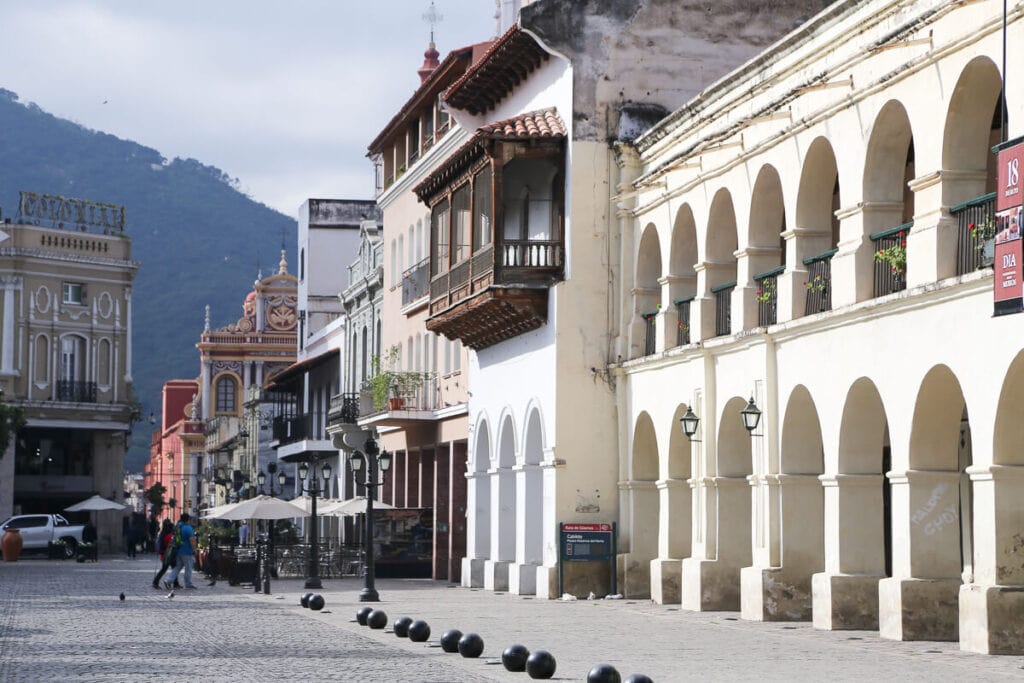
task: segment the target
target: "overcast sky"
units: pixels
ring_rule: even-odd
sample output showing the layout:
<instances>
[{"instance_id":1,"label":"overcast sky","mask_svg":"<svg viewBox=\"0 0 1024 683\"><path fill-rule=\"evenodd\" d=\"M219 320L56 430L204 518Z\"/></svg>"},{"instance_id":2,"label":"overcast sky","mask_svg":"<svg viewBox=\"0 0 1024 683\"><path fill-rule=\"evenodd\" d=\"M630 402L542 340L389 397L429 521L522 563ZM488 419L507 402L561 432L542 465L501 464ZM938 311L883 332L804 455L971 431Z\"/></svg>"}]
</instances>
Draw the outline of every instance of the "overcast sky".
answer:
<instances>
[{"instance_id":1,"label":"overcast sky","mask_svg":"<svg viewBox=\"0 0 1024 683\"><path fill-rule=\"evenodd\" d=\"M60 117L157 149L167 158L190 157L218 167L239 180L249 195L293 217L306 197L372 198L372 175L365 148L416 88L430 29L424 18L430 0L291 0L172 0L164 3L129 0L0 0L0 86ZM492 38L495 30L494 0L435 0L442 17L434 35L442 58L452 49Z\"/></svg>"}]
</instances>

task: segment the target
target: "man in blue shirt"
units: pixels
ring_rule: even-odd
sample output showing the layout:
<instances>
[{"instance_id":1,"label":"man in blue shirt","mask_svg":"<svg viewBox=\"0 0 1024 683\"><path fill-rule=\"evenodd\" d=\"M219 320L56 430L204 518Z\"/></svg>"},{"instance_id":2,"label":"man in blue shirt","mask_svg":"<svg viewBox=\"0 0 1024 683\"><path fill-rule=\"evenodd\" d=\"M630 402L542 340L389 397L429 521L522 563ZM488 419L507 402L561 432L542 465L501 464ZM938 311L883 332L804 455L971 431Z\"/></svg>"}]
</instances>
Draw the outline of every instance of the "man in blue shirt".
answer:
<instances>
[{"instance_id":1,"label":"man in blue shirt","mask_svg":"<svg viewBox=\"0 0 1024 683\"><path fill-rule=\"evenodd\" d=\"M170 588L177 580L179 574L184 568L184 588L193 590L197 588L192 584L192 575L193 563L195 555L196 541L194 529L190 524L190 514L182 513L179 521L175 528L172 547L177 546L176 564L170 575L164 582L165 588Z\"/></svg>"}]
</instances>

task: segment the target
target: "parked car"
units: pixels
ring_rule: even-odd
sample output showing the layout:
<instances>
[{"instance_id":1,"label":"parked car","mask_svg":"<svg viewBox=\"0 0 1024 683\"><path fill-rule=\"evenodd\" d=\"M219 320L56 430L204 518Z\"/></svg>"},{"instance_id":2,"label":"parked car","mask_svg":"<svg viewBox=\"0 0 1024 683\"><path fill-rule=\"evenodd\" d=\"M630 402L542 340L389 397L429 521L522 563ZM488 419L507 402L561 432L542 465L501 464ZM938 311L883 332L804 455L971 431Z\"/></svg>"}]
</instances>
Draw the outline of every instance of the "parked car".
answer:
<instances>
[{"instance_id":1,"label":"parked car","mask_svg":"<svg viewBox=\"0 0 1024 683\"><path fill-rule=\"evenodd\" d=\"M10 528L18 529L22 537L23 543L23 550L45 550L49 548L51 542L61 542L64 546L63 550L65 558L73 558L76 554L78 544L82 543L83 525L73 525L61 515L53 514L14 515L0 524L0 533Z\"/></svg>"}]
</instances>

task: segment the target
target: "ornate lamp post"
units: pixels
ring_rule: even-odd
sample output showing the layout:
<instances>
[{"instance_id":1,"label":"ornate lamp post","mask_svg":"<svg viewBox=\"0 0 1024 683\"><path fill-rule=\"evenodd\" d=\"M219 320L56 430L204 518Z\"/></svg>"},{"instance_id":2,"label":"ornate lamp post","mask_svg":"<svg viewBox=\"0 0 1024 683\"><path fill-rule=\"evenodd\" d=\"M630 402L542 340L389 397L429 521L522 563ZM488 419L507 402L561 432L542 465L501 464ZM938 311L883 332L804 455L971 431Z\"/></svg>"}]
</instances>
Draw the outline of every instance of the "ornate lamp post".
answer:
<instances>
[{"instance_id":1,"label":"ornate lamp post","mask_svg":"<svg viewBox=\"0 0 1024 683\"><path fill-rule=\"evenodd\" d=\"M302 491L309 494L311 498L309 538L310 536L310 551L305 588L321 589L322 585L319 575L318 540L317 505L317 496L326 492L332 469L328 463L324 463L320 468L323 481L322 487L316 470L317 464L314 459L312 470L307 463L300 464L298 468L298 476L301 483ZM307 474L312 474L308 483L307 482Z\"/></svg>"},{"instance_id":2,"label":"ornate lamp post","mask_svg":"<svg viewBox=\"0 0 1024 683\"><path fill-rule=\"evenodd\" d=\"M364 446L365 456L357 450L350 456L349 461L353 473L358 474L363 468L364 462L367 467L367 477L363 483L366 488L367 508L365 516L365 532L364 537L366 565L364 587L359 596L361 602L379 602L379 595L375 588L374 581L374 548L373 544L374 512L373 504L377 487L383 485L384 475L390 467L392 455L388 451L379 452L377 443L371 435L367 440ZM376 469L379 464L381 475L381 482L377 482Z\"/></svg>"},{"instance_id":3,"label":"ornate lamp post","mask_svg":"<svg viewBox=\"0 0 1024 683\"><path fill-rule=\"evenodd\" d=\"M263 579L262 584L262 592L267 595L271 594L270 585L270 577L271 571L268 565L274 557L274 542L275 520L267 520L268 530L262 566ZM278 471L276 463L271 461L266 467L271 475L278 472L277 477L280 487L276 492L271 479L265 493L264 486L268 481L266 475L261 469L256 477L259 490L261 495L269 495L273 497L283 494L287 477L283 470ZM261 582L257 580L254 587L254 592L259 592Z\"/></svg>"}]
</instances>

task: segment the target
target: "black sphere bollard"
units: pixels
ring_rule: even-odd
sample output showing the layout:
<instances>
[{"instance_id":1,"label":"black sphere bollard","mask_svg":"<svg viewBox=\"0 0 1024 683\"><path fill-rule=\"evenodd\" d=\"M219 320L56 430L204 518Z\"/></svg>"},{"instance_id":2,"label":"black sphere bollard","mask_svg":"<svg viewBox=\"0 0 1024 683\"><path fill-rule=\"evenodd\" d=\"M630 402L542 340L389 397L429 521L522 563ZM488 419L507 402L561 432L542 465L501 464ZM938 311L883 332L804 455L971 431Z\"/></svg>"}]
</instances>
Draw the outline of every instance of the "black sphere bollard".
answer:
<instances>
[{"instance_id":1,"label":"black sphere bollard","mask_svg":"<svg viewBox=\"0 0 1024 683\"><path fill-rule=\"evenodd\" d=\"M538 650L531 653L527 659L526 666L526 671L531 678L538 679L548 679L552 677L556 670L556 660L549 652L542 650Z\"/></svg>"},{"instance_id":2,"label":"black sphere bollard","mask_svg":"<svg viewBox=\"0 0 1024 683\"><path fill-rule=\"evenodd\" d=\"M307 592L300 597L300 605L304 608L308 608L308 604L309 600L314 594L310 592Z\"/></svg>"},{"instance_id":3,"label":"black sphere bollard","mask_svg":"<svg viewBox=\"0 0 1024 683\"><path fill-rule=\"evenodd\" d=\"M373 608L366 606L357 611L356 615L356 619L359 624L363 626L367 626L367 618L369 614L373 611Z\"/></svg>"},{"instance_id":4,"label":"black sphere bollard","mask_svg":"<svg viewBox=\"0 0 1024 683\"><path fill-rule=\"evenodd\" d=\"M653 680L649 677L643 674L632 674L625 679L625 683L653 683Z\"/></svg>"},{"instance_id":5,"label":"black sphere bollard","mask_svg":"<svg viewBox=\"0 0 1024 683\"><path fill-rule=\"evenodd\" d=\"M458 653L458 641L462 638L463 634L459 629L451 629L444 632L440 639L440 644L443 651L447 653Z\"/></svg>"},{"instance_id":6,"label":"black sphere bollard","mask_svg":"<svg viewBox=\"0 0 1024 683\"><path fill-rule=\"evenodd\" d=\"M384 610L374 609L369 614L366 619L367 625L372 629L382 629L388 624L388 618Z\"/></svg>"},{"instance_id":7,"label":"black sphere bollard","mask_svg":"<svg viewBox=\"0 0 1024 683\"><path fill-rule=\"evenodd\" d=\"M431 630L429 624L422 620L415 620L410 625L408 629L408 636L411 641L416 642L425 642L430 636Z\"/></svg>"},{"instance_id":8,"label":"black sphere bollard","mask_svg":"<svg viewBox=\"0 0 1024 683\"><path fill-rule=\"evenodd\" d=\"M408 637L408 630L410 625L413 621L411 617L403 616L394 621L393 628L394 633L397 637L404 638Z\"/></svg>"},{"instance_id":9,"label":"black sphere bollard","mask_svg":"<svg viewBox=\"0 0 1024 683\"><path fill-rule=\"evenodd\" d=\"M621 683L621 677L619 673L613 666L606 664L598 664L591 669L587 678L587 683Z\"/></svg>"},{"instance_id":10,"label":"black sphere bollard","mask_svg":"<svg viewBox=\"0 0 1024 683\"><path fill-rule=\"evenodd\" d=\"M308 606L310 610L317 611L322 610L325 605L325 601L322 595L318 594L313 594L308 600Z\"/></svg>"},{"instance_id":11,"label":"black sphere bollard","mask_svg":"<svg viewBox=\"0 0 1024 683\"><path fill-rule=\"evenodd\" d=\"M481 636L475 633L466 633L458 640L458 651L463 657L470 658L475 658L480 656L484 649L484 642Z\"/></svg>"},{"instance_id":12,"label":"black sphere bollard","mask_svg":"<svg viewBox=\"0 0 1024 683\"><path fill-rule=\"evenodd\" d=\"M520 644L513 644L505 649L501 656L502 663L507 670L513 672L521 672L525 670L527 660L530 655L529 650L524 646Z\"/></svg>"}]
</instances>

